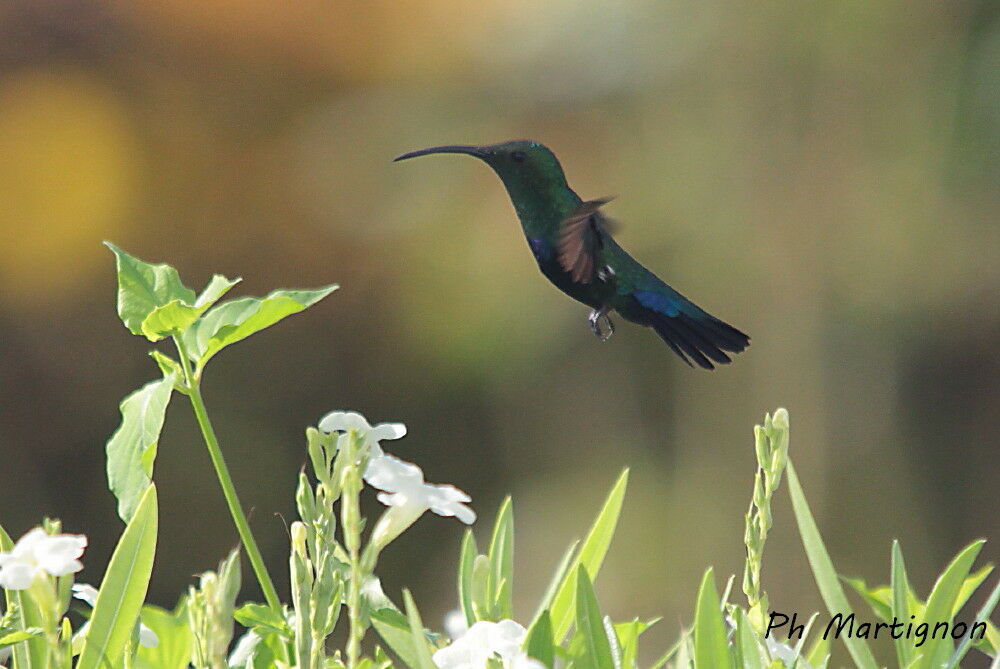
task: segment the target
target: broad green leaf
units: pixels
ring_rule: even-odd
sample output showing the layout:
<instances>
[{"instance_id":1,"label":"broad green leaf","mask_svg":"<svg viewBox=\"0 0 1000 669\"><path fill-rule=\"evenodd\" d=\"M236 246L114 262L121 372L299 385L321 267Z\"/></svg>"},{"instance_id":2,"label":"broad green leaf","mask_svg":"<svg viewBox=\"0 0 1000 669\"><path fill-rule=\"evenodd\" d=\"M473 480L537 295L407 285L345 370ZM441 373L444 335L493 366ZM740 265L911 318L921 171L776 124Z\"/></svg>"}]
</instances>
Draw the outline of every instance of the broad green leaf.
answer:
<instances>
[{"instance_id":1,"label":"broad green leaf","mask_svg":"<svg viewBox=\"0 0 1000 669\"><path fill-rule=\"evenodd\" d=\"M831 650L831 642L829 638L826 638L822 635L817 634L810 648L806 654L805 659L809 666L815 669L826 666L829 661Z\"/></svg>"},{"instance_id":2,"label":"broad green leaf","mask_svg":"<svg viewBox=\"0 0 1000 669\"><path fill-rule=\"evenodd\" d=\"M155 647L149 648L142 646L138 648L135 666L139 669L186 669L190 660L193 637L188 624L187 613L183 603L173 612L153 605L143 606L139 619L156 634L158 642Z\"/></svg>"},{"instance_id":3,"label":"broad green leaf","mask_svg":"<svg viewBox=\"0 0 1000 669\"><path fill-rule=\"evenodd\" d=\"M911 613L909 603L910 588L902 552L898 540L894 540L892 544L891 557L891 570L890 583L892 615L899 621L909 621ZM910 640L902 638L894 640L897 659L900 667L908 667L913 660L915 649Z\"/></svg>"},{"instance_id":4,"label":"broad green leaf","mask_svg":"<svg viewBox=\"0 0 1000 669\"><path fill-rule=\"evenodd\" d=\"M221 303L209 310L188 329L182 337L192 361L196 362L199 369L213 356L224 348L274 324L288 316L303 310L322 299L338 288L334 284L317 290L277 290L262 298L247 297Z\"/></svg>"},{"instance_id":5,"label":"broad green leaf","mask_svg":"<svg viewBox=\"0 0 1000 669\"><path fill-rule=\"evenodd\" d=\"M928 623L932 629L938 622L951 622L953 608L961 587L982 547L986 540L977 540L962 550L939 576L927 601L927 605L923 615L918 621ZM935 638L932 633L921 649L922 654L915 664L915 669L928 669L942 666L953 652L954 645L951 637Z\"/></svg>"},{"instance_id":6,"label":"broad green leaf","mask_svg":"<svg viewBox=\"0 0 1000 669\"><path fill-rule=\"evenodd\" d=\"M512 618L512 607L513 557L514 535L511 497L507 496L499 508L494 526L488 553L490 563L489 582L488 590L492 606L493 617L497 620Z\"/></svg>"},{"instance_id":7,"label":"broad green leaf","mask_svg":"<svg viewBox=\"0 0 1000 669\"><path fill-rule=\"evenodd\" d=\"M187 304L193 304L196 298L195 293L183 285L176 270L167 264L149 264L130 255L110 242L104 242L114 253L116 258L118 289L118 313L125 326L134 334L144 334L142 326L144 320L156 309L175 301Z\"/></svg>"},{"instance_id":8,"label":"broad green leaf","mask_svg":"<svg viewBox=\"0 0 1000 669\"><path fill-rule=\"evenodd\" d=\"M433 661L431 652L420 616L412 596L409 590L403 590L406 613L410 628L415 658L415 662L407 664L413 669L438 669Z\"/></svg>"},{"instance_id":9,"label":"broad green leaf","mask_svg":"<svg viewBox=\"0 0 1000 669\"><path fill-rule=\"evenodd\" d=\"M158 514L156 485L150 485L142 497L131 520L125 529L111 558L101 585L76 669L96 669L108 666L121 666L126 646L132 637L146 593L152 569L157 539Z\"/></svg>"},{"instance_id":10,"label":"broad green leaf","mask_svg":"<svg viewBox=\"0 0 1000 669\"><path fill-rule=\"evenodd\" d=\"M985 621L989 621L991 615L1000 601L1000 580L999 578L991 593L973 618L974 622ZM971 629L963 638L959 645L950 659L947 668L959 667L962 659L973 643L973 634Z\"/></svg>"},{"instance_id":11,"label":"broad green leaf","mask_svg":"<svg viewBox=\"0 0 1000 669\"><path fill-rule=\"evenodd\" d=\"M553 638L558 645L566 635L572 622L577 588L576 580L579 566L584 566L591 578L596 579L614 534L626 491L629 471L625 469L612 488L604 504L582 544L579 552L569 565L565 576L555 595L549 608L554 630Z\"/></svg>"},{"instance_id":12,"label":"broad green leaf","mask_svg":"<svg viewBox=\"0 0 1000 669\"><path fill-rule=\"evenodd\" d=\"M694 626L695 669L724 669L733 667L733 660L727 640L725 624L721 610L721 605L714 581L713 569L709 568L705 573L700 587L697 601Z\"/></svg>"},{"instance_id":13,"label":"broad green leaf","mask_svg":"<svg viewBox=\"0 0 1000 669\"><path fill-rule=\"evenodd\" d=\"M178 298L155 308L143 319L140 328L144 336L151 341L157 341L165 337L181 335L223 295L238 283L240 279L230 280L220 275L214 275L210 283L193 304Z\"/></svg>"},{"instance_id":14,"label":"broad green leaf","mask_svg":"<svg viewBox=\"0 0 1000 669\"><path fill-rule=\"evenodd\" d=\"M545 610L528 631L524 645L525 652L531 657L541 662L550 669L554 666L555 658L555 650L553 641L551 619Z\"/></svg>"},{"instance_id":15,"label":"broad green leaf","mask_svg":"<svg viewBox=\"0 0 1000 669\"><path fill-rule=\"evenodd\" d=\"M993 564L988 564L966 578L961 585L952 610L952 617L957 616L973 594L993 571Z\"/></svg>"},{"instance_id":16,"label":"broad green leaf","mask_svg":"<svg viewBox=\"0 0 1000 669\"><path fill-rule=\"evenodd\" d=\"M175 377L169 376L148 384L126 397L120 404L122 422L107 444L107 472L110 489L118 499L118 514L125 522L129 522L140 499L151 483L158 442L166 411L174 385Z\"/></svg>"},{"instance_id":17,"label":"broad green leaf","mask_svg":"<svg viewBox=\"0 0 1000 669\"><path fill-rule=\"evenodd\" d=\"M576 571L575 625L584 642L584 654L580 661L574 662L574 666L585 667L589 669L616 669L595 592L585 566L580 565Z\"/></svg>"},{"instance_id":18,"label":"broad green leaf","mask_svg":"<svg viewBox=\"0 0 1000 669\"><path fill-rule=\"evenodd\" d=\"M240 624L248 628L264 628L275 632L286 638L290 638L291 630L283 616L266 605L252 602L244 604L234 611L233 617Z\"/></svg>"},{"instance_id":19,"label":"broad green leaf","mask_svg":"<svg viewBox=\"0 0 1000 669\"><path fill-rule=\"evenodd\" d=\"M815 579L827 608L831 615L841 614L846 619L852 612L833 565L810 510L791 460L787 463L788 488L801 538ZM852 658L859 669L874 669L878 666L868 645L864 639L846 635L842 638Z\"/></svg>"},{"instance_id":20,"label":"broad green leaf","mask_svg":"<svg viewBox=\"0 0 1000 669\"><path fill-rule=\"evenodd\" d=\"M736 626L736 641L739 659L739 665L741 669L763 669L763 661L761 655L760 643L743 609L737 606L735 610Z\"/></svg>"},{"instance_id":21,"label":"broad green leaf","mask_svg":"<svg viewBox=\"0 0 1000 669\"><path fill-rule=\"evenodd\" d=\"M615 634L619 642L621 653L621 666L628 668L636 666L638 651L638 640L641 634L658 621L660 619L655 619L651 621L644 622L637 619L628 622L615 624L614 627Z\"/></svg>"},{"instance_id":22,"label":"broad green leaf","mask_svg":"<svg viewBox=\"0 0 1000 669\"><path fill-rule=\"evenodd\" d=\"M477 621L473 604L473 567L478 551L474 535L470 529L466 529L461 545L458 575L458 592L460 604L466 619L467 626L471 626Z\"/></svg>"},{"instance_id":23,"label":"broad green leaf","mask_svg":"<svg viewBox=\"0 0 1000 669\"><path fill-rule=\"evenodd\" d=\"M398 611L386 608L373 611L371 615L372 625L389 648L394 653L400 658L407 667L418 667L419 661L415 648L412 631L407 617Z\"/></svg>"}]
</instances>

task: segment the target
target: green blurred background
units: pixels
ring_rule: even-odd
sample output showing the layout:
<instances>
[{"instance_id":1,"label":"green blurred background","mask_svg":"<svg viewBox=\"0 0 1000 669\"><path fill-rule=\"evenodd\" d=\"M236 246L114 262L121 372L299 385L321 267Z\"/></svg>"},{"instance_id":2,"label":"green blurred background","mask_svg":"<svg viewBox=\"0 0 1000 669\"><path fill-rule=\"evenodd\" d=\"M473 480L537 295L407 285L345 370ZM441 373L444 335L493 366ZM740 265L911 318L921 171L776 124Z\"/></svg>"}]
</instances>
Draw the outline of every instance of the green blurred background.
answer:
<instances>
[{"instance_id":1,"label":"green blurred background","mask_svg":"<svg viewBox=\"0 0 1000 669\"><path fill-rule=\"evenodd\" d=\"M210 366L204 391L256 532L283 587L294 478L305 460L303 430L331 408L359 409L372 420L403 420L411 432L393 451L422 465L430 481L451 481L472 494L482 539L503 495L514 494L518 530L516 602L524 620L567 542L582 533L620 467L634 467L624 521L598 589L607 610L619 617L664 615L656 643L664 645L691 616L698 577L709 563L724 575L743 568L743 524L754 468L751 427L767 410L787 405L792 415L792 454L839 569L875 582L887 579L890 540L900 538L916 583L923 592L951 554L976 536L1000 540L1000 357L1000 233L1000 19L997 2L949 0L759 2L618 0L527 2L272 0L5 0L0 15L0 523L17 536L48 513L91 539L82 579L97 582L120 528L103 471L103 445L118 423L118 399L158 374L143 340L130 336L115 317L113 261L99 241L109 238L145 260L172 262L197 289L215 272L244 277L243 294L337 282L343 287L323 304L227 351ZM542 140L560 155L572 186L585 198L618 194L609 212L623 222L620 241L666 280L754 337L750 350L714 374L687 368L650 332L626 325L605 345L590 334L585 309L557 292L538 274L499 181L480 163L455 156L392 165L395 154L435 144L493 142L520 137ZM184 397L174 397L156 466L164 513L151 601L170 606L196 573L213 566L237 541ZM387 552L382 570L389 595L411 586L432 622L455 604L453 577L461 526L428 516ZM765 560L765 584L775 608L808 612L820 607L783 492Z\"/></svg>"}]
</instances>

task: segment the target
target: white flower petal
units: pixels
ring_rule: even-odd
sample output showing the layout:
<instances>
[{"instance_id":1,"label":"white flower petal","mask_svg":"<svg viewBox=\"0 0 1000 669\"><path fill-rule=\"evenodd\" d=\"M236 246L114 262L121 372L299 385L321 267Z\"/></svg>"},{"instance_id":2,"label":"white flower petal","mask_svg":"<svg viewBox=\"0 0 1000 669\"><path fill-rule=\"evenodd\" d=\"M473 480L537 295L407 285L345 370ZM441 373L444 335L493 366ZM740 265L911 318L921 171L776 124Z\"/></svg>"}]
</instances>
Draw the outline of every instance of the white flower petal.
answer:
<instances>
[{"instance_id":1,"label":"white flower petal","mask_svg":"<svg viewBox=\"0 0 1000 669\"><path fill-rule=\"evenodd\" d=\"M96 604L98 595L98 591L94 586L83 583L77 583L72 586L73 597L85 602L93 608Z\"/></svg>"},{"instance_id":2,"label":"white flower petal","mask_svg":"<svg viewBox=\"0 0 1000 669\"><path fill-rule=\"evenodd\" d=\"M0 568L0 587L10 590L23 590L29 588L33 581L37 571L35 566L19 561L12 561Z\"/></svg>"},{"instance_id":3,"label":"white flower petal","mask_svg":"<svg viewBox=\"0 0 1000 669\"><path fill-rule=\"evenodd\" d=\"M144 624L140 623L139 628L139 644L144 647L149 648L154 648L158 646L159 640L155 632Z\"/></svg>"},{"instance_id":4,"label":"white flower petal","mask_svg":"<svg viewBox=\"0 0 1000 669\"><path fill-rule=\"evenodd\" d=\"M405 424L399 423L380 423L369 432L372 439L379 440L393 440L403 438L406 434L406 429Z\"/></svg>"},{"instance_id":5,"label":"white flower petal","mask_svg":"<svg viewBox=\"0 0 1000 669\"><path fill-rule=\"evenodd\" d=\"M357 412L345 411L332 411L323 417L319 423L319 429L326 432L345 432L351 430L355 430L366 433L371 430L371 426L363 416Z\"/></svg>"},{"instance_id":6,"label":"white flower petal","mask_svg":"<svg viewBox=\"0 0 1000 669\"><path fill-rule=\"evenodd\" d=\"M397 492L417 487L423 483L423 473L419 466L401 460L390 455L372 458L369 462L364 475L364 480L374 487L390 492Z\"/></svg>"},{"instance_id":7,"label":"white flower petal","mask_svg":"<svg viewBox=\"0 0 1000 669\"><path fill-rule=\"evenodd\" d=\"M453 609L446 614L443 621L443 626L448 637L454 641L464 636L469 629L465 613L460 609Z\"/></svg>"},{"instance_id":8,"label":"white flower petal","mask_svg":"<svg viewBox=\"0 0 1000 669\"><path fill-rule=\"evenodd\" d=\"M228 659L228 665L231 667L244 667L249 659L251 654L262 638L252 631L248 631L242 636L230 655Z\"/></svg>"},{"instance_id":9,"label":"white flower petal","mask_svg":"<svg viewBox=\"0 0 1000 669\"><path fill-rule=\"evenodd\" d=\"M87 545L87 540L85 536L63 534L44 537L45 539L36 543L34 552L36 561L40 567L53 576L61 576L80 571L84 566L77 560L83 553Z\"/></svg>"}]
</instances>

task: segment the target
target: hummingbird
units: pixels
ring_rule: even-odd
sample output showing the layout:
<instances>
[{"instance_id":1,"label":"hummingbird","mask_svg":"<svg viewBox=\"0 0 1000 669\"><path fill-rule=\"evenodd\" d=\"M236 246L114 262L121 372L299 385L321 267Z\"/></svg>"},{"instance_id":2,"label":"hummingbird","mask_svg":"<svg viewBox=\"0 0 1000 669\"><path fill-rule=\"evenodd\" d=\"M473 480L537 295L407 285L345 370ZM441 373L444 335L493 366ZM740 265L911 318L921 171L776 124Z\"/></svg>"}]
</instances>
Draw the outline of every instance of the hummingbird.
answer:
<instances>
[{"instance_id":1,"label":"hummingbird","mask_svg":"<svg viewBox=\"0 0 1000 669\"><path fill-rule=\"evenodd\" d=\"M465 154L482 160L498 175L509 194L531 251L543 275L561 291L591 308L588 320L593 333L602 341L609 339L615 330L609 314L614 311L627 321L652 328L674 353L690 366L694 363L707 370L732 361L727 353L739 353L749 345L749 337L741 331L706 312L663 281L632 257L613 239L611 221L601 210L613 197L584 201L568 185L562 166L552 151L541 143L529 140L516 140L492 145L445 145L410 152L393 159L399 161L432 154Z\"/></svg>"}]
</instances>

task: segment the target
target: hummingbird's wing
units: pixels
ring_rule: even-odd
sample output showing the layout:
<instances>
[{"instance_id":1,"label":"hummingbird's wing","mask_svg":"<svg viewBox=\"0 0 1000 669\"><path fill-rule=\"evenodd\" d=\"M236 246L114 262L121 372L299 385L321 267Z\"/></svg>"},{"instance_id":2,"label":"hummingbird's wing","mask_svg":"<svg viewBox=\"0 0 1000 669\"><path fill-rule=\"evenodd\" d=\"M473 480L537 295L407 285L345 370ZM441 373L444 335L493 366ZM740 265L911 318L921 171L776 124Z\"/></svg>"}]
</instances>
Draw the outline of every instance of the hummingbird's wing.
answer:
<instances>
[{"instance_id":1,"label":"hummingbird's wing","mask_svg":"<svg viewBox=\"0 0 1000 669\"><path fill-rule=\"evenodd\" d=\"M561 266L571 277L574 282L588 284L593 281L597 272L597 253L603 243L602 235L607 233L608 219L599 211L601 207L611 201L613 196L583 202L567 217L562 222L558 239L558 259Z\"/></svg>"}]
</instances>

